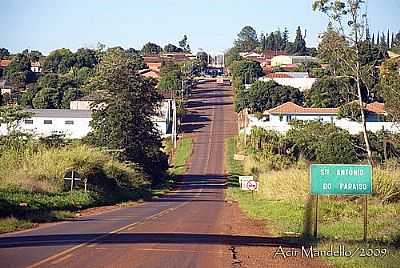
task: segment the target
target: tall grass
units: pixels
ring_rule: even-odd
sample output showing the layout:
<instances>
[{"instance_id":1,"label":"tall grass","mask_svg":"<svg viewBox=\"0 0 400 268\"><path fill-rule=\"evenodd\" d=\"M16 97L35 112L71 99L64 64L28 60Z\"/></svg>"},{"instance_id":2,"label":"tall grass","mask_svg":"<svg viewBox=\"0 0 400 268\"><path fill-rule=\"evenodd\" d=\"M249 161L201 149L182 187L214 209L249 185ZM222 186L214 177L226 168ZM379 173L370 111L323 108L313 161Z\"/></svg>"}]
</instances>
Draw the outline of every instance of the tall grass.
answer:
<instances>
[{"instance_id":1,"label":"tall grass","mask_svg":"<svg viewBox=\"0 0 400 268\"><path fill-rule=\"evenodd\" d=\"M141 184L146 183L143 173L136 167L125 164L113 159L110 155L98 149L85 145L73 145L60 148L48 148L44 146L38 146L33 150L28 149L24 151L5 150L0 157L0 188L16 188L29 191L60 192L63 188L64 181L63 179L67 171L74 170L80 174L82 179L88 179L88 184L92 183L91 179L97 176L101 173L103 179L112 178L122 183Z\"/></svg>"},{"instance_id":2,"label":"tall grass","mask_svg":"<svg viewBox=\"0 0 400 268\"><path fill-rule=\"evenodd\" d=\"M399 248L400 244L400 204L398 191L399 187L400 169L398 165L387 165L374 168L374 196L369 198L368 217L368 243L361 242L363 234L362 201L356 197L320 197L319 208L319 240L310 240L308 235L311 233L314 213L314 203L309 194L309 182L307 165L301 161L297 164L285 169L271 170L252 157L247 157L243 164L243 175L255 174L260 183L260 190L255 195L254 200L249 192L239 190L236 184L231 183L227 191L228 197L238 201L242 209L250 216L258 219L267 220L269 229L273 234L283 236L295 234L304 243L314 243L316 248L328 250L332 246L337 249L340 245L353 250L357 247L366 249L371 248L387 248L389 253L384 257L367 258L357 257L347 258L341 257L327 258L331 263L338 267L398 267L400 256ZM227 163L230 174L235 174L239 164L233 158L236 143L233 138L226 143L227 153Z\"/></svg>"},{"instance_id":3,"label":"tall grass","mask_svg":"<svg viewBox=\"0 0 400 268\"><path fill-rule=\"evenodd\" d=\"M173 176L178 175L182 175L186 172L188 167L187 164L192 154L193 148L193 143L192 139L188 137L184 137L184 138L179 139L175 153L172 160L173 166L173 167L170 171L170 172Z\"/></svg>"}]
</instances>

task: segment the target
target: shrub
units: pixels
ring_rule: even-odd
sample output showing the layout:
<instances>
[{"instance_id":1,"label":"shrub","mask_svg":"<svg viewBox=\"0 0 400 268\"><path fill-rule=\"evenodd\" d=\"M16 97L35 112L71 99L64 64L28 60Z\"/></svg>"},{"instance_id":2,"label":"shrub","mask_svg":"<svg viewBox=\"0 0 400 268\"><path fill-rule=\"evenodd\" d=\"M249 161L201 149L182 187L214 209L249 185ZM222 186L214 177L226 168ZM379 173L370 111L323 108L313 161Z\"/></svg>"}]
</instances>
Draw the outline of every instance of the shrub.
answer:
<instances>
[{"instance_id":1,"label":"shrub","mask_svg":"<svg viewBox=\"0 0 400 268\"><path fill-rule=\"evenodd\" d=\"M394 161L389 161L384 165L378 167L374 169L374 194L379 197L380 200L384 203L400 201L400 167L398 163Z\"/></svg>"},{"instance_id":2,"label":"shrub","mask_svg":"<svg viewBox=\"0 0 400 268\"><path fill-rule=\"evenodd\" d=\"M37 145L35 150L16 151L12 150L3 153L0 158L0 187L4 188L12 186L30 191L36 191L57 192L62 191L64 183L63 177L68 170L75 170L81 175L82 179L87 179L89 184L96 185L103 187L107 185L116 184L127 187L136 187L147 183L143 172L135 166L124 164L112 159L112 157L99 149L96 149L86 145L72 145L60 148L48 148L44 146Z\"/></svg>"},{"instance_id":3,"label":"shrub","mask_svg":"<svg viewBox=\"0 0 400 268\"><path fill-rule=\"evenodd\" d=\"M287 134L287 138L290 140L300 148L300 153L306 160L319 162L320 163L329 163L333 164L337 163L346 164L355 163L358 159L351 140L351 135L346 131L336 127L332 124L324 124L317 121L312 122L295 122Z\"/></svg>"}]
</instances>

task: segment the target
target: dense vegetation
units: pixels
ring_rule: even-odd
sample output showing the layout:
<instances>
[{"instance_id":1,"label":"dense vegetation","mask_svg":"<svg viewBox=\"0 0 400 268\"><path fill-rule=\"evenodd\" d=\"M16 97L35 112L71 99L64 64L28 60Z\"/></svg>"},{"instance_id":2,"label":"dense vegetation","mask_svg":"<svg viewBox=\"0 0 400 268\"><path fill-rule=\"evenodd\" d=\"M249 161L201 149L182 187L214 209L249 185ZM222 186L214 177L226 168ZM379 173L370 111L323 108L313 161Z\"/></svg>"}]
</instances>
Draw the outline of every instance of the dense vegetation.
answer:
<instances>
[{"instance_id":1,"label":"dense vegetation","mask_svg":"<svg viewBox=\"0 0 400 268\"><path fill-rule=\"evenodd\" d=\"M400 212L400 183L398 179L400 172L400 166L394 160L374 168L374 195L369 198L369 227L368 235L369 239L367 243L361 242L363 232L361 200L357 197L319 197L319 239L312 238L314 210L313 199L309 194L308 164L302 160L278 167L275 163L283 161L260 158L260 150L254 151L254 145L244 146L243 141L231 137L226 143L226 159L230 177L227 192L228 198L239 201L240 206L250 217L268 221L268 230L274 235L281 237L286 237L301 244L312 245L319 250L328 250L331 246L336 249L340 245L347 249L364 248L387 248L388 254L384 257L378 257L364 258L356 256L351 258L345 257L325 258L337 267L398 267L399 249L399 222L397 216ZM238 183L238 175L253 175L260 182L259 191L255 193L253 198L249 192L240 190ZM244 153L247 152L246 160L241 163L233 159L234 153ZM269 153L268 145L263 144L263 151L268 151L267 155L279 155ZM277 134L269 133L269 140ZM252 141L258 141L254 137ZM271 164L275 164L272 168Z\"/></svg>"},{"instance_id":2,"label":"dense vegetation","mask_svg":"<svg viewBox=\"0 0 400 268\"><path fill-rule=\"evenodd\" d=\"M74 53L67 49L58 49L45 56L36 51L26 51L11 56L6 49L0 50L3 56L11 59L11 64L6 68L4 76L12 85L15 90L11 96L4 96L0 112L0 123L6 126L9 135L0 137L0 232L29 227L34 223L55 220L73 216L72 212L84 208L124 201L148 198L156 192L150 188L158 188L157 193L162 193L168 188L173 177L184 171L184 167L191 151L191 142L185 140L178 143L178 150L175 154L179 168L169 170L167 151L164 147L159 133L156 129L152 118L156 116L162 97L162 91L172 91L173 96L178 95L191 85L190 76L201 68L197 61L175 65L163 65L161 77L167 86L156 89L157 80L140 76L138 71L147 67L144 63L143 55L158 51L157 44L145 44L142 51L118 47L106 49L100 44L97 49L79 49ZM32 115L23 110L28 107L47 109L69 108L70 101L92 93L99 97L92 114L91 131L85 139L80 141L71 141L60 135L40 137L18 131L17 124ZM82 183L70 194L68 185L64 185L64 178L72 169L79 174L82 182L87 179L88 191L84 193ZM169 45L165 47L165 52L191 52L186 35L179 44L180 48ZM32 73L31 63L41 62L42 73ZM183 102L179 102L179 115L183 114Z\"/></svg>"}]
</instances>

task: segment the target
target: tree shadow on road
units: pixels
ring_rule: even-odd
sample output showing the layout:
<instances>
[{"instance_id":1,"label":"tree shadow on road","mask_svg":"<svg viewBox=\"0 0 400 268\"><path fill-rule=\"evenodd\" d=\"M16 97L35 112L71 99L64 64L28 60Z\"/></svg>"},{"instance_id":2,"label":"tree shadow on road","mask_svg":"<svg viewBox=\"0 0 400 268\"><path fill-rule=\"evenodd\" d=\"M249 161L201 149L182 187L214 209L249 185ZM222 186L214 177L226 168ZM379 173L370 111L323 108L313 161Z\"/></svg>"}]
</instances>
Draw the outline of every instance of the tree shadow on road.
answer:
<instances>
[{"instance_id":1,"label":"tree shadow on road","mask_svg":"<svg viewBox=\"0 0 400 268\"><path fill-rule=\"evenodd\" d=\"M76 245L84 243L95 243L100 245L111 244L194 244L221 245L244 246L275 247L279 246L290 247L300 247L298 242L289 237L271 237L249 236L236 235L189 233L118 233L114 234L102 233L96 233L92 234L65 234L43 235L28 236L8 237L4 237L0 238L0 248L40 247L51 246L61 246Z\"/></svg>"}]
</instances>

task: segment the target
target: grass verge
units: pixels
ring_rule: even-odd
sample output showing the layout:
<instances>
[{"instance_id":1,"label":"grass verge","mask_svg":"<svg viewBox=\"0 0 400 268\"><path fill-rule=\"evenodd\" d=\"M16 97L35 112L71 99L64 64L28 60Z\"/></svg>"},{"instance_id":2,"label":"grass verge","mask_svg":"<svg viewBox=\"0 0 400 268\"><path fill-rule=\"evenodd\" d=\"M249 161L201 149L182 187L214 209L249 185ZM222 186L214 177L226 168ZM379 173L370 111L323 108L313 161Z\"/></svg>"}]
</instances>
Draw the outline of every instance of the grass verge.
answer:
<instances>
[{"instance_id":1,"label":"grass verge","mask_svg":"<svg viewBox=\"0 0 400 268\"><path fill-rule=\"evenodd\" d=\"M256 194L254 200L249 192L240 191L237 175L248 175L251 168L233 159L236 148L236 138L226 140L225 146L227 164L230 175L227 193L228 198L238 201L240 206L250 217L267 221L273 235L282 236L293 236L299 239L302 244L312 245L319 250L329 250L331 246L335 249L344 246L346 250L358 251L354 257L324 257L325 260L337 267L399 267L400 259L400 203L383 204L377 197L371 197L369 203L369 240L365 243L361 241L363 232L361 200L354 198L320 197L319 220L319 239L313 239L308 236L312 228L313 209L311 200L304 192L304 182L309 182L303 175L308 173L301 168L292 168L280 171L273 171L260 174L259 178L262 189ZM384 257L362 257L362 253L369 254L372 249L376 254L378 249L387 251ZM281 187L285 187L283 192ZM298 193L303 191L303 195Z\"/></svg>"},{"instance_id":2,"label":"grass verge","mask_svg":"<svg viewBox=\"0 0 400 268\"><path fill-rule=\"evenodd\" d=\"M171 155L171 160L172 166L168 171L169 175L169 179L164 182L156 187L152 188L152 194L153 198L158 198L163 195L167 193L171 190L174 185L177 178L182 175L186 173L187 169L187 164L192 154L193 148L193 143L191 138L187 137L183 137L178 140L175 154L172 155L172 145L170 140L166 140L164 145L167 151Z\"/></svg>"},{"instance_id":3,"label":"grass verge","mask_svg":"<svg viewBox=\"0 0 400 268\"><path fill-rule=\"evenodd\" d=\"M0 184L5 186L0 188L0 233L16 231L31 228L40 223L52 222L69 219L75 217L75 212L83 209L107 205L113 205L118 204L122 206L128 206L152 198L158 198L162 195L166 194L172 187L177 176L184 174L186 171L186 165L191 155L193 145L191 138L183 138L179 140L176 153L172 159L173 166L169 171L169 178L163 183L153 188L149 192L148 184L144 183L139 179L135 179L141 174L135 174L134 171L120 164L115 161L110 163L108 159L99 152L94 150L82 153L84 150L71 153L71 150L48 151L40 152L39 157L36 156L34 164L39 167L43 159L42 155L51 154L53 162L57 160L57 154L69 153L73 159L77 155L85 161L89 163L95 163L96 167L101 166L103 162L107 163L103 165L106 175L95 179L100 180L100 185L93 186L87 193L81 190L75 190L71 193L60 190L61 186L51 188L50 178L53 179L63 175L57 176L50 172L42 172L47 175L42 180L45 190L56 188L58 189L53 192L41 190L39 191L31 191L29 186L23 178L27 174L21 173L18 177L8 176L8 178L18 178L17 182L10 180L0 180ZM112 169L114 176L121 173L120 177L129 178L132 183L127 187L120 187L110 182L107 175L111 172L107 169ZM9 163L0 167L0 173L10 170ZM39 181L35 178L28 181L31 183ZM34 165L27 160L25 161L30 165ZM16 166L18 162L14 161ZM25 170L27 164L24 164Z\"/></svg>"}]
</instances>

